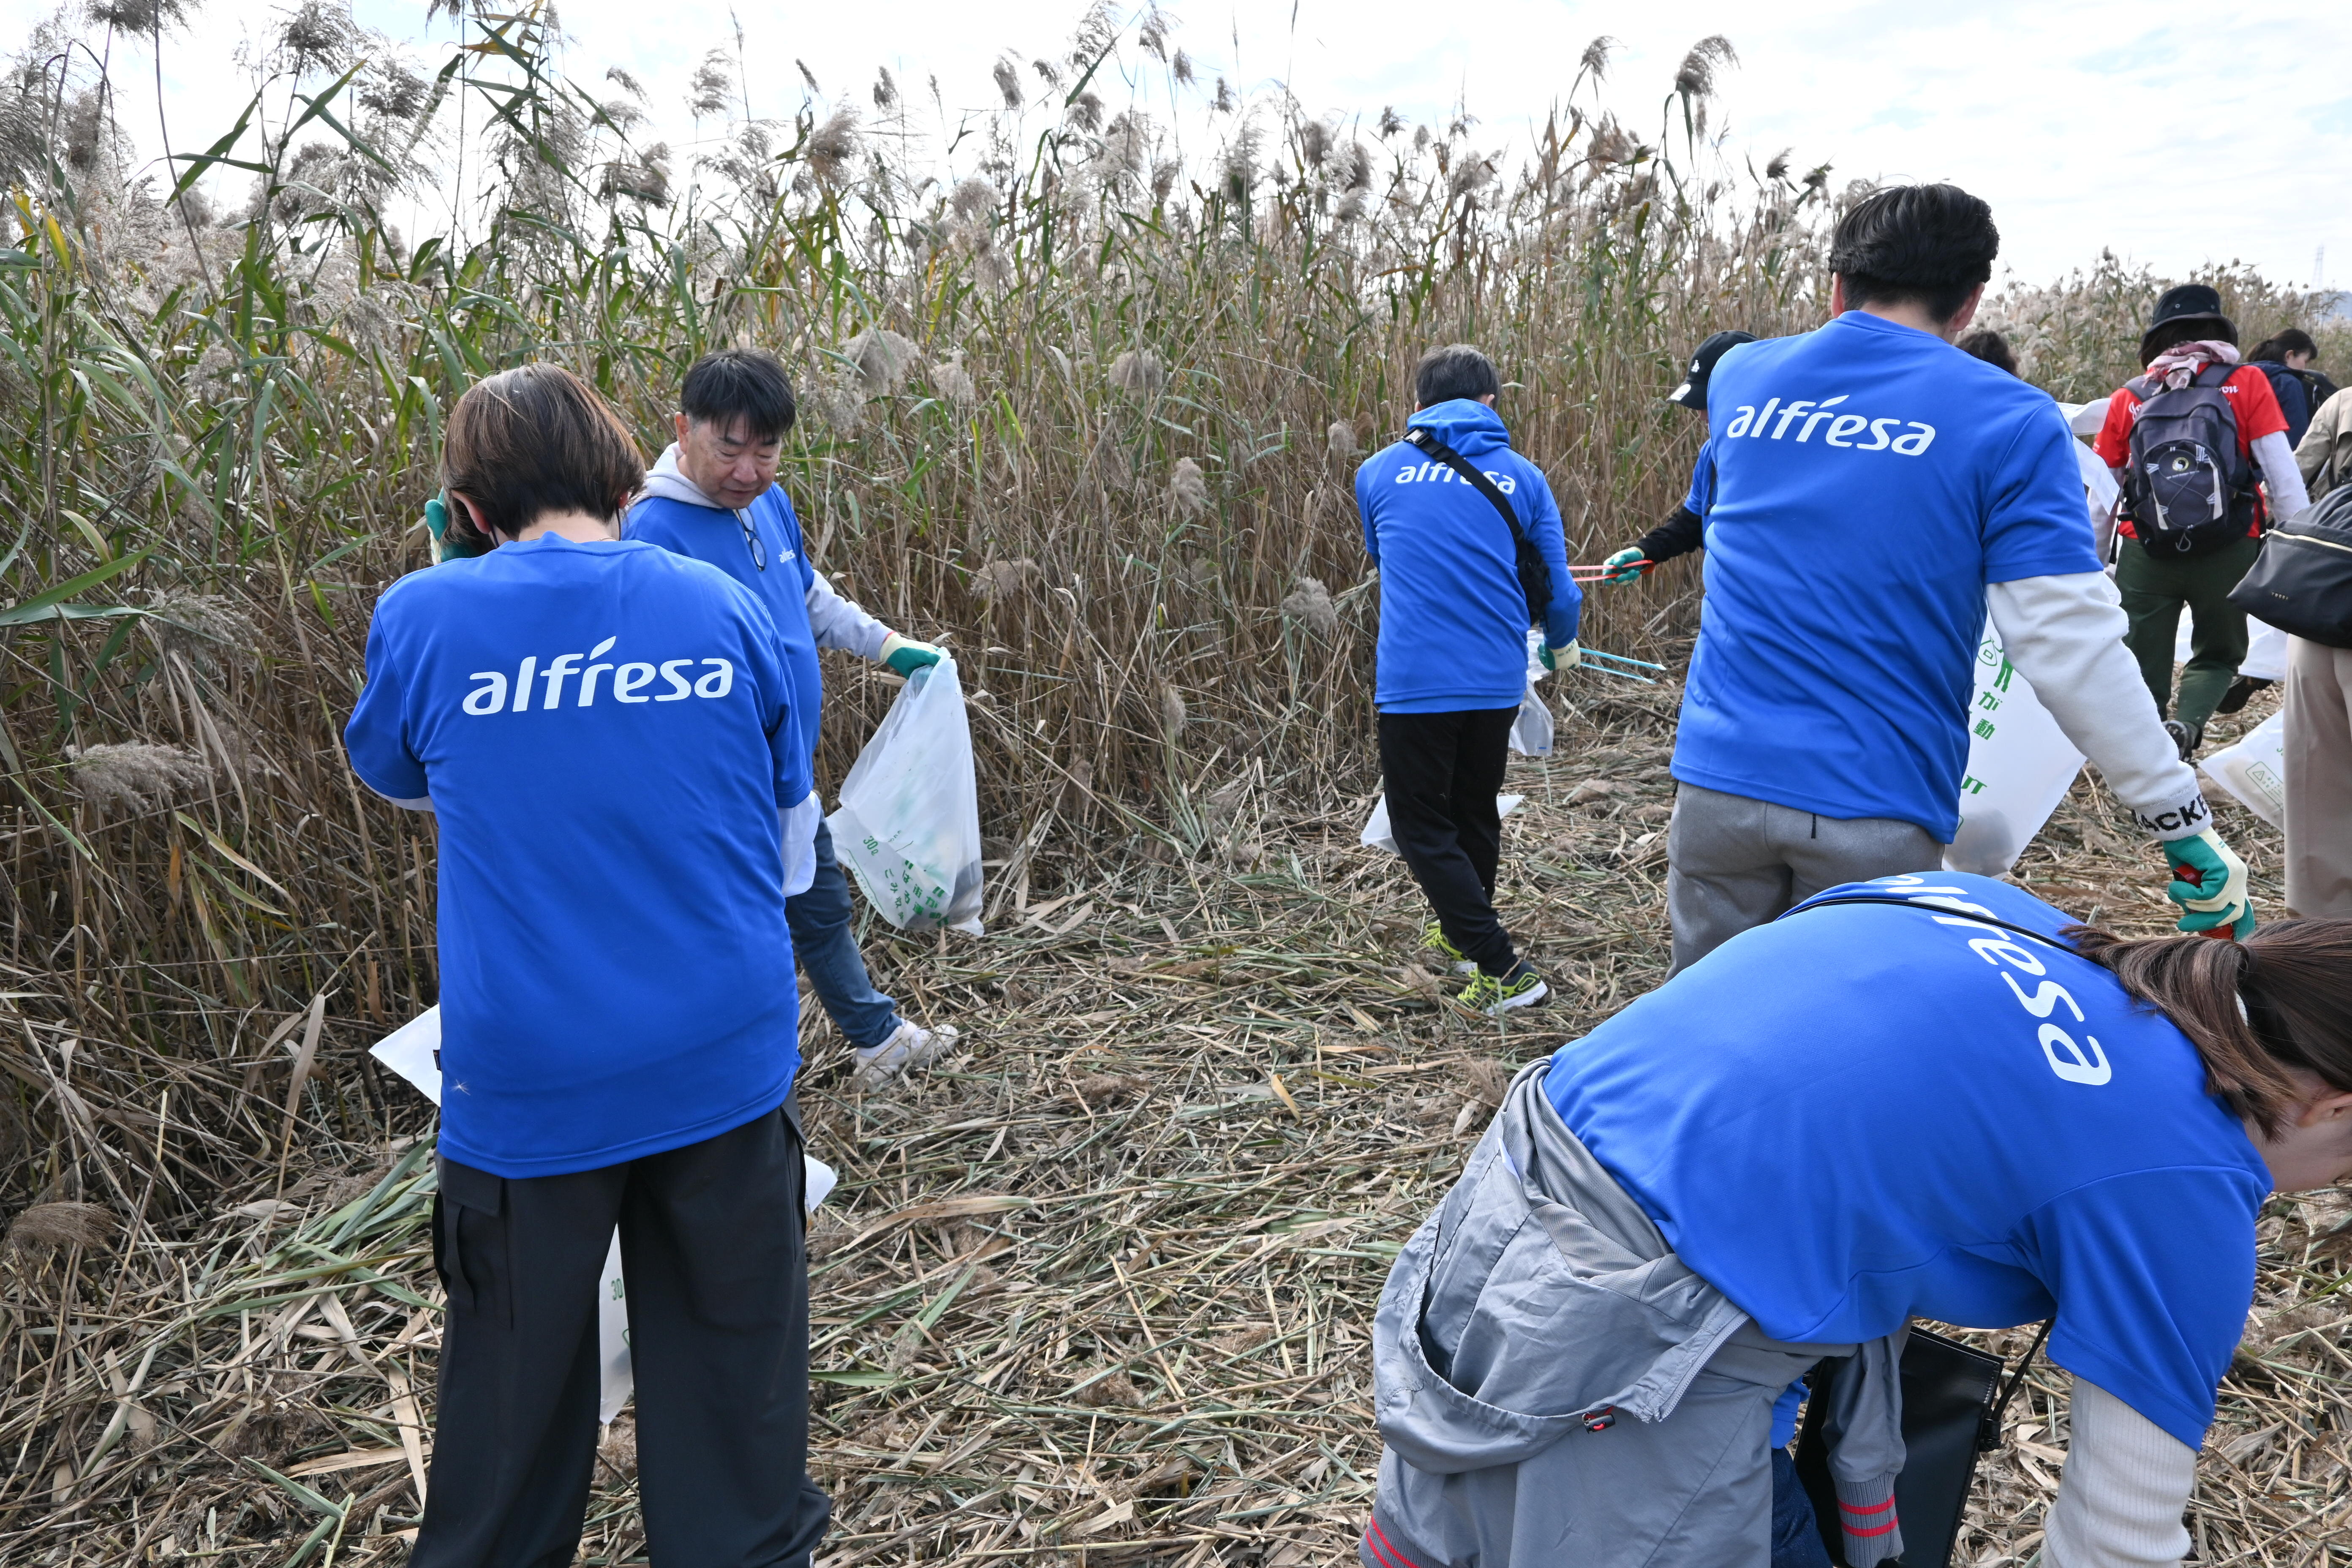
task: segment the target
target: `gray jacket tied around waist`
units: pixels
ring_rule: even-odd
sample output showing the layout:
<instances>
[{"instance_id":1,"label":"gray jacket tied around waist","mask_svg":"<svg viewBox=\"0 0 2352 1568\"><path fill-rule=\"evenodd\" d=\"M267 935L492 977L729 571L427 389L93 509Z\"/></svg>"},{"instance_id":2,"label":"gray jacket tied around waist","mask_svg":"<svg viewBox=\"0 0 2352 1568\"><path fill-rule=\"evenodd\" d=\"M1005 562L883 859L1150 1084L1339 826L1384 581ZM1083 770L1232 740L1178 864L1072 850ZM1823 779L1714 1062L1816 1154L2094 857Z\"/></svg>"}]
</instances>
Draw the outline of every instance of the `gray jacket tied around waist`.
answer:
<instances>
[{"instance_id":1,"label":"gray jacket tied around waist","mask_svg":"<svg viewBox=\"0 0 2352 1568\"><path fill-rule=\"evenodd\" d=\"M1820 1358L1857 1354L1854 1344L1789 1344L1765 1337L1742 1310L1677 1258L1652 1220L1571 1133L1541 1090L1549 1060L1524 1068L1439 1211L1420 1227L1392 1266L1374 1321L1376 1412L1384 1446L1375 1522L1383 1551L1418 1568L1496 1568L1571 1560L1598 1568L1674 1559L1729 1568L1769 1561L1770 1490L1767 1441L1773 1399ZM1859 1347L1862 1375L1840 1377L1832 1469L1842 1478L1890 1479L1902 1464L1895 1338Z\"/></svg>"}]
</instances>

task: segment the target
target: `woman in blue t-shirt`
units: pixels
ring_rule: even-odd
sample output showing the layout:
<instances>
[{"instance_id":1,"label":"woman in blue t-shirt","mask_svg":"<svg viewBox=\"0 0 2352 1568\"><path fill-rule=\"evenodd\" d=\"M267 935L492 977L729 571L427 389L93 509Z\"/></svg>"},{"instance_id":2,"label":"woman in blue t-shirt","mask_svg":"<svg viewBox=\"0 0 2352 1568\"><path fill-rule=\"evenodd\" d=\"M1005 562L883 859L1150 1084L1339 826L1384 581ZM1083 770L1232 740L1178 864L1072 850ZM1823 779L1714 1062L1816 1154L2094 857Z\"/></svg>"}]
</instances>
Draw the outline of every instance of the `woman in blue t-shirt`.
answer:
<instances>
[{"instance_id":1,"label":"woman in blue t-shirt","mask_svg":"<svg viewBox=\"0 0 2352 1568\"><path fill-rule=\"evenodd\" d=\"M2071 1460L2047 1529L2051 1568L2177 1561L2196 1455L2252 1300L2256 1216L2270 1193L2325 1185L2352 1173L2352 920L2280 921L2238 943L2189 935L2132 942L2083 928L2017 887L1949 873L1846 884L1748 932L1522 1075L1451 1195L1400 1255L1374 1322L1378 1416L1386 1448L1364 1559L1375 1568L1698 1563L1727 1568L1821 1562L1774 1415L1794 1379L1822 1356L1855 1356L1860 1378L1842 1378L1832 1460L1849 1564L1867 1568L1903 1550L1892 1489L1902 1461L1895 1370L1912 1319L1997 1329L2055 1318L2048 1353L2074 1376Z\"/></svg>"},{"instance_id":2,"label":"woman in blue t-shirt","mask_svg":"<svg viewBox=\"0 0 2352 1568\"><path fill-rule=\"evenodd\" d=\"M616 1226L625 1270L643 1510L657 1562L806 1564L828 1509L805 1475L807 1321L802 1140L790 1100L799 1023L784 905L814 821L806 753L774 625L757 599L715 567L618 537L619 514L645 472L635 441L593 389L559 367L531 364L478 384L448 415L442 464L449 539L471 554L399 579L380 599L368 637L367 682L344 734L353 771L381 796L437 816L437 946L443 1090L433 1250L450 1302L442 1341L434 1462L413 1568L488 1568L572 1561L595 1455L601 1372L596 1296Z\"/></svg>"}]
</instances>

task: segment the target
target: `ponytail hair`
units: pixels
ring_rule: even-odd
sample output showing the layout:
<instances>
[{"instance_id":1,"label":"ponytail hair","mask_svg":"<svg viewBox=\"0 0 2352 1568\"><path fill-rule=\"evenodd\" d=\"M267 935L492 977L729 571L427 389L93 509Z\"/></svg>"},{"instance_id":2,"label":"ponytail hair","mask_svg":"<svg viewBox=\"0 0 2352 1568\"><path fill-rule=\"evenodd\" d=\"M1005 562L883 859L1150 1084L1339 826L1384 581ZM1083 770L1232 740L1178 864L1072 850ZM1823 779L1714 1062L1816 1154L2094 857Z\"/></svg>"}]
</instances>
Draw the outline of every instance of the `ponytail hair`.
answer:
<instances>
[{"instance_id":1,"label":"ponytail hair","mask_svg":"<svg viewBox=\"0 0 2352 1568\"><path fill-rule=\"evenodd\" d=\"M2293 1068L2315 1075L2335 1090L2352 1093L2352 919L2307 919L2273 922L2241 942L2194 935L2134 940L2082 925L2063 933L2076 952L2111 971L2126 992L2172 1022L2193 1044L2205 1066L2208 1089L2267 1137L2275 1137L2305 1092L2292 1075Z\"/></svg>"}]
</instances>

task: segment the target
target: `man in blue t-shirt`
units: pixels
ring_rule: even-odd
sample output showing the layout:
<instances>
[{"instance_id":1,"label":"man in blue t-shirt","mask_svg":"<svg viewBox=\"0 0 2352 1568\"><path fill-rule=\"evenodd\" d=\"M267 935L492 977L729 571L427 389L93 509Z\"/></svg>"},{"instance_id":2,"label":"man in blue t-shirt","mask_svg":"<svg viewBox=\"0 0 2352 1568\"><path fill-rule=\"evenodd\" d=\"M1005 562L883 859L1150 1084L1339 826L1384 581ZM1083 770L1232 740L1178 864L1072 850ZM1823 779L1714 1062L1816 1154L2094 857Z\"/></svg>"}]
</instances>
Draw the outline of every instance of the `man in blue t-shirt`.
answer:
<instances>
[{"instance_id":1,"label":"man in blue t-shirt","mask_svg":"<svg viewBox=\"0 0 2352 1568\"><path fill-rule=\"evenodd\" d=\"M904 637L837 593L808 559L796 513L776 478L781 445L795 418L794 395L781 362L763 350L726 350L705 355L690 367L681 386L675 444L661 454L627 516L625 536L713 564L760 598L776 625L797 697L794 709L805 749L814 756L823 710L818 647L849 650L904 676L940 660L939 648ZM793 953L826 1011L854 1048L853 1086L869 1093L929 1063L955 1045L959 1032L951 1026L926 1027L898 1016L892 998L875 987L856 942L848 888L827 826L817 821L812 882L788 903Z\"/></svg>"},{"instance_id":2,"label":"man in blue t-shirt","mask_svg":"<svg viewBox=\"0 0 2352 1568\"><path fill-rule=\"evenodd\" d=\"M1561 519L1542 471L1516 452L1494 406L1502 384L1492 363L1475 348L1459 344L1430 350L1415 369L1416 405L1406 437L1367 458L1354 479L1366 545L1380 572L1381 623L1377 645L1376 711L1384 795L1395 845L1436 913L1424 940L1466 977L1456 1001L1492 1016L1542 1001L1548 985L1516 951L1492 907L1501 838L1496 795L1504 778L1510 731L1528 686L1528 595L1517 570L1518 535L1539 552L1550 574L1550 599L1541 607L1543 662L1553 669L1575 666L1580 592L1568 574Z\"/></svg>"},{"instance_id":3,"label":"man in blue t-shirt","mask_svg":"<svg viewBox=\"0 0 2352 1568\"><path fill-rule=\"evenodd\" d=\"M1884 188L1839 222L1832 249L1833 321L1812 332L1734 347L1715 364L1708 393L1713 481L1701 628L1685 688L1672 771L1679 785L1669 837L1668 902L1676 971L1830 884L1937 868L1955 832L1964 789L1974 657L1989 611L2010 658L2063 731L2167 854L2183 930L2252 928L2243 864L2215 834L2194 771L2180 760L2122 642L2126 620L2093 548L2070 432L2047 395L1952 346L1979 303L1999 241L1986 204L1948 184Z\"/></svg>"},{"instance_id":4,"label":"man in blue t-shirt","mask_svg":"<svg viewBox=\"0 0 2352 1568\"><path fill-rule=\"evenodd\" d=\"M826 1522L826 1502L805 1478L807 1331L803 1152L790 1090L799 1061L797 991L773 980L792 961L785 899L807 877L810 776L795 691L767 610L712 567L616 537L620 510L643 473L635 442L592 389L557 367L533 364L480 383L450 412L443 458L448 541L472 554L396 581L378 602L367 642L367 681L343 735L353 772L381 796L437 816L437 942L443 1093L433 1252L447 1292L432 1476L414 1568L569 1563L576 1550L597 1436L597 1289L615 1227L627 1275L644 1512L657 1561L804 1565Z\"/></svg>"}]
</instances>

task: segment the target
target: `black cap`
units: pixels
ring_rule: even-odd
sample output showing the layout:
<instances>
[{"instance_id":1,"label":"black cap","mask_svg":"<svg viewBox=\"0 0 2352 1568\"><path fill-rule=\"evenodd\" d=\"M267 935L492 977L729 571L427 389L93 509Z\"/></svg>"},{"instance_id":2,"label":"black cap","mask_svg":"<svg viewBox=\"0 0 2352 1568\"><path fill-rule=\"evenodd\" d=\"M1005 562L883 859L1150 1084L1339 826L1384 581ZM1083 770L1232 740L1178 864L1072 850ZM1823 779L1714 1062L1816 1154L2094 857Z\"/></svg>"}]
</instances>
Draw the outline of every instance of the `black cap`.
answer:
<instances>
[{"instance_id":1,"label":"black cap","mask_svg":"<svg viewBox=\"0 0 2352 1568\"><path fill-rule=\"evenodd\" d=\"M2159 328L2178 321L2210 319L2229 322L2219 292L2210 286L2200 284L2183 284L2167 290L2159 297L2142 340ZM2230 324L2234 335L2234 323Z\"/></svg>"},{"instance_id":2,"label":"black cap","mask_svg":"<svg viewBox=\"0 0 2352 1568\"><path fill-rule=\"evenodd\" d=\"M1700 412L1706 411L1707 381L1715 365L1728 350L1740 344L1758 341L1754 333L1734 330L1716 333L1705 340L1693 353L1683 382L1665 397L1667 402Z\"/></svg>"}]
</instances>

